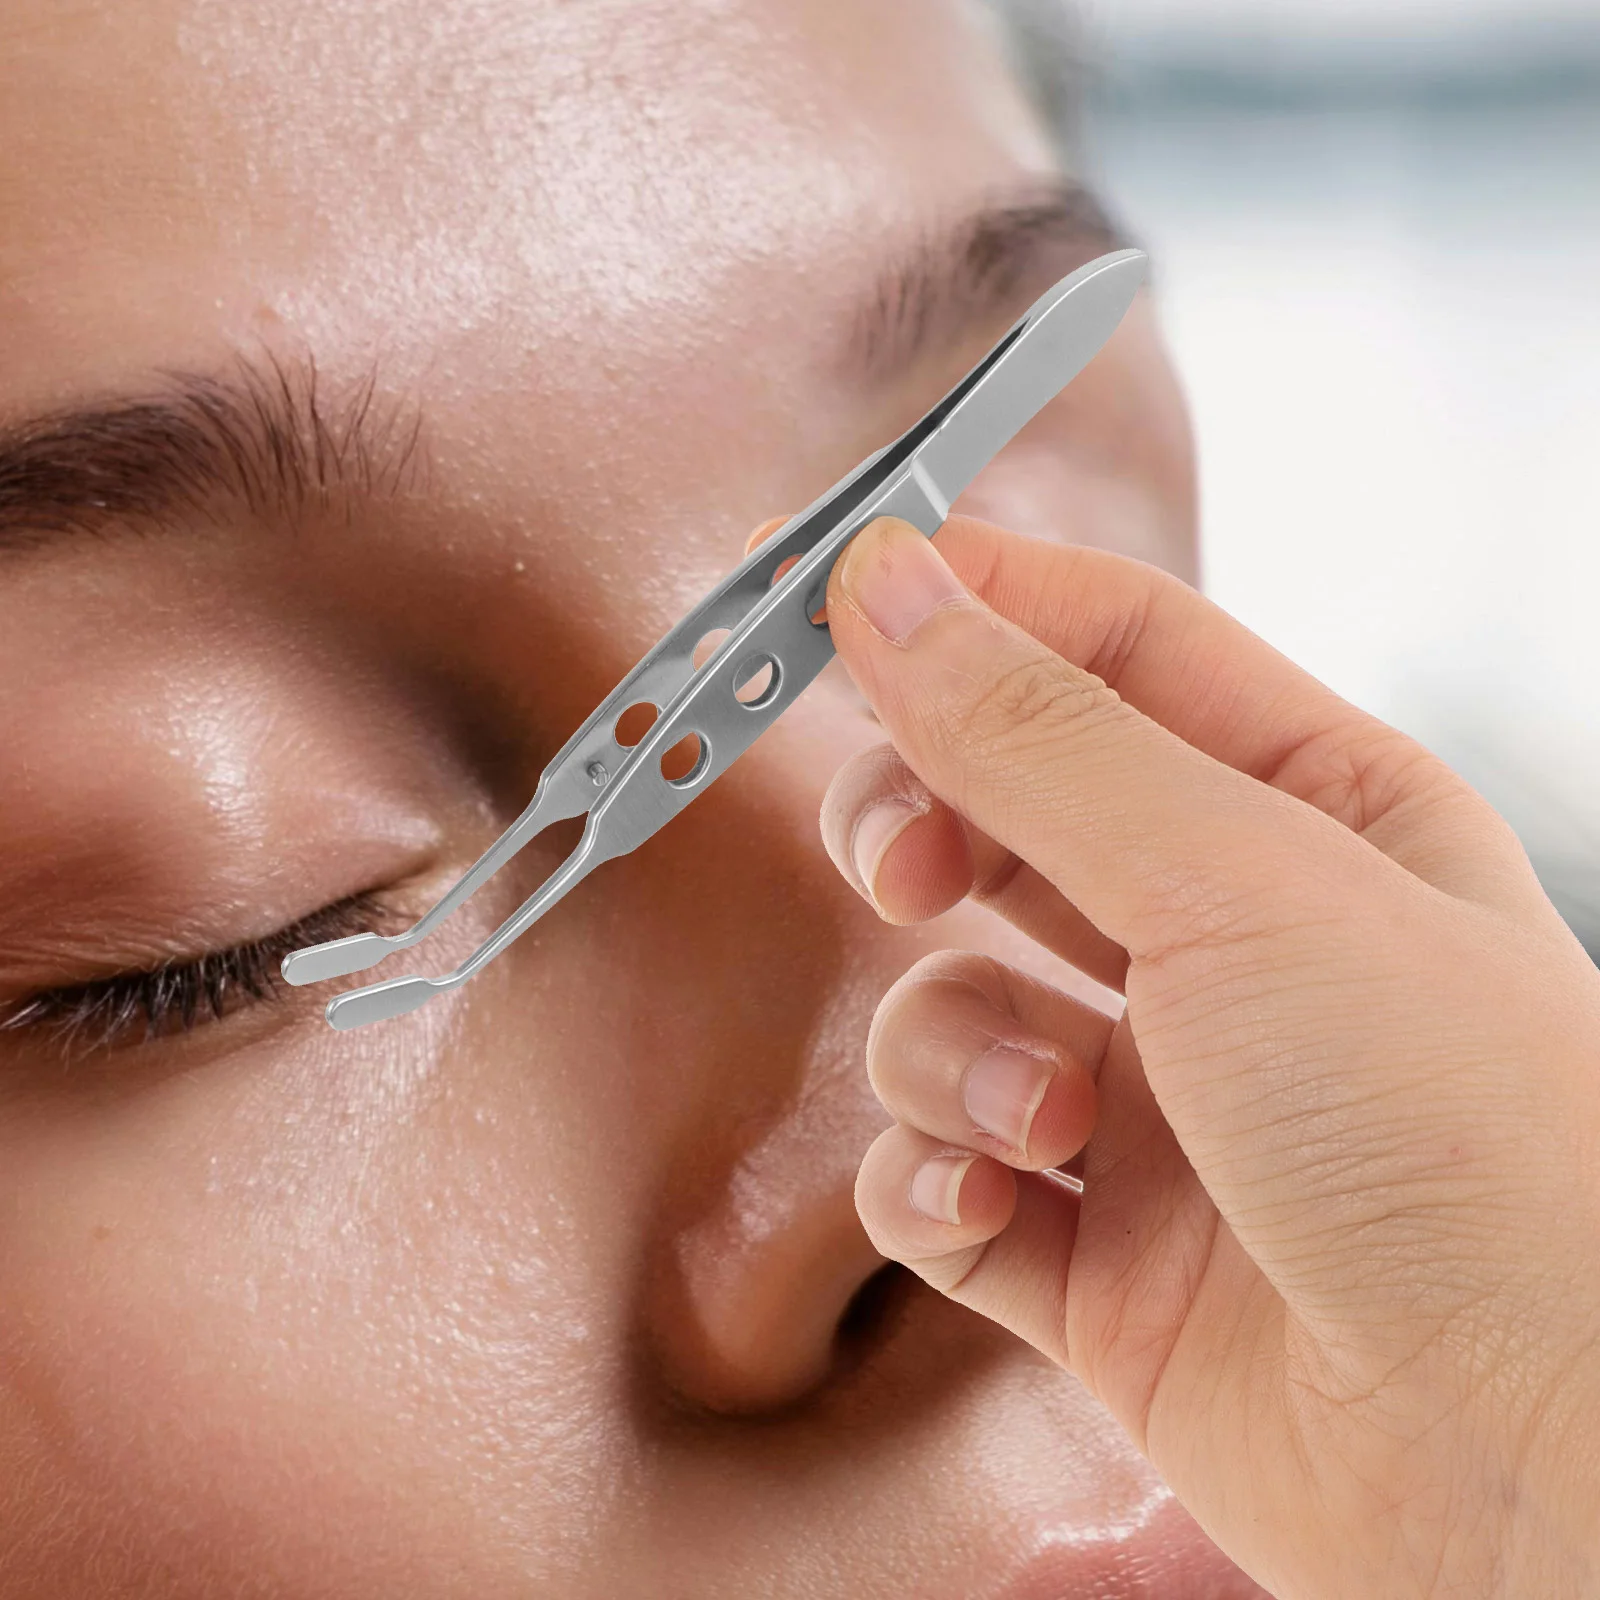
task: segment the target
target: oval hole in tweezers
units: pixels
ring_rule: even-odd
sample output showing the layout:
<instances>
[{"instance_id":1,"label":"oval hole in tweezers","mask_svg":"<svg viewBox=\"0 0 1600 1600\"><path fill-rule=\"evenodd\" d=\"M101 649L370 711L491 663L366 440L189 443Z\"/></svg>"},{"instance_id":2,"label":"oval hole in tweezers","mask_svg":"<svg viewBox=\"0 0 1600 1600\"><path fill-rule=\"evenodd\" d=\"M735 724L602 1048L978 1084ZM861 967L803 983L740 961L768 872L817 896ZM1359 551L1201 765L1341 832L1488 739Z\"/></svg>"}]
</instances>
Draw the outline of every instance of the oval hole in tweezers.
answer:
<instances>
[{"instance_id":1,"label":"oval hole in tweezers","mask_svg":"<svg viewBox=\"0 0 1600 1600\"><path fill-rule=\"evenodd\" d=\"M709 768L711 751L709 741L703 733L689 732L663 753L660 763L663 779L676 788L689 788L699 782ZM674 775L674 769L689 761L688 768Z\"/></svg>"},{"instance_id":2,"label":"oval hole in tweezers","mask_svg":"<svg viewBox=\"0 0 1600 1600\"><path fill-rule=\"evenodd\" d=\"M726 627L710 630L696 643L691 658L694 669L698 671L709 659L714 652L730 635L732 630Z\"/></svg>"},{"instance_id":3,"label":"oval hole in tweezers","mask_svg":"<svg viewBox=\"0 0 1600 1600\"><path fill-rule=\"evenodd\" d=\"M781 665L774 656L764 653L759 653L747 659L740 667L734 677L734 695L748 710L759 710L771 703L777 694L781 683Z\"/></svg>"},{"instance_id":4,"label":"oval hole in tweezers","mask_svg":"<svg viewBox=\"0 0 1600 1600\"><path fill-rule=\"evenodd\" d=\"M815 626L826 627L825 606L826 576L824 576L819 585L815 587L808 601L808 620ZM770 583L774 586L784 578L800 560L801 556L795 555L787 558L777 566Z\"/></svg>"},{"instance_id":5,"label":"oval hole in tweezers","mask_svg":"<svg viewBox=\"0 0 1600 1600\"><path fill-rule=\"evenodd\" d=\"M617 719L613 728L613 736L618 746L624 749L631 748L642 740L659 717L659 708L652 702L640 701L626 708Z\"/></svg>"}]
</instances>

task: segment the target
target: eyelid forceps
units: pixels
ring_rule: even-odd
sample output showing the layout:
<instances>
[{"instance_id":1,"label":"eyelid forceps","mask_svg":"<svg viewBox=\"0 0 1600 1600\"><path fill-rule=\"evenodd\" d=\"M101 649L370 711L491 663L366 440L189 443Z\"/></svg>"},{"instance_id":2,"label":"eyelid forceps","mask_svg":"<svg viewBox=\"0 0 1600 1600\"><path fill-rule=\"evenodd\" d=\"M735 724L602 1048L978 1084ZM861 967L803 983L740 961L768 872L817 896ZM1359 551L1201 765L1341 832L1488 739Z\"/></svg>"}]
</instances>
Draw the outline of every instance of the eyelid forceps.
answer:
<instances>
[{"instance_id":1,"label":"eyelid forceps","mask_svg":"<svg viewBox=\"0 0 1600 1600\"><path fill-rule=\"evenodd\" d=\"M402 1015L474 976L602 862L632 852L699 795L783 713L836 653L826 623L817 623L833 563L856 533L878 516L896 515L931 537L944 522L951 504L995 454L1084 367L1119 324L1145 277L1146 256L1125 249L1092 260L1049 289L954 387L897 440L872 455L760 545L649 651L549 762L525 811L418 923L400 935L359 934L291 952L281 963L285 981L298 986L359 972L427 937L508 860L550 824L588 812L578 845L524 904L457 968L439 977L404 976L344 992L328 1002L327 1021L343 1030ZM656 721L631 749L616 740L617 720L640 702L660 709ZM690 735L698 737L698 755L690 771L672 779L662 772L662 757ZM700 667L693 664L696 648L709 632L733 630Z\"/></svg>"}]
</instances>

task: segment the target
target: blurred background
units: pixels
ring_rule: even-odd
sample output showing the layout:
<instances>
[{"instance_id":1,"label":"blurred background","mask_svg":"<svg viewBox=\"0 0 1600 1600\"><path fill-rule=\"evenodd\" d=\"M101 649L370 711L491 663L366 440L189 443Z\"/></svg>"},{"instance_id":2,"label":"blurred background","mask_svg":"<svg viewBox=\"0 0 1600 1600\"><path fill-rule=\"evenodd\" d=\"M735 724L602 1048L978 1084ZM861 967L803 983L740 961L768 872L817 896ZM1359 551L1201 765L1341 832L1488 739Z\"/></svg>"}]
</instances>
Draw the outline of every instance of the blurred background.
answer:
<instances>
[{"instance_id":1,"label":"blurred background","mask_svg":"<svg viewBox=\"0 0 1600 1600\"><path fill-rule=\"evenodd\" d=\"M1083 0L1076 8L1088 114L1080 134L1085 163L1137 240L1151 249L1164 317L1197 422L1202 478L1206 587L1215 599L1346 696L1413 733L1469 777L1519 829L1554 899L1600 958L1600 0Z\"/></svg>"}]
</instances>

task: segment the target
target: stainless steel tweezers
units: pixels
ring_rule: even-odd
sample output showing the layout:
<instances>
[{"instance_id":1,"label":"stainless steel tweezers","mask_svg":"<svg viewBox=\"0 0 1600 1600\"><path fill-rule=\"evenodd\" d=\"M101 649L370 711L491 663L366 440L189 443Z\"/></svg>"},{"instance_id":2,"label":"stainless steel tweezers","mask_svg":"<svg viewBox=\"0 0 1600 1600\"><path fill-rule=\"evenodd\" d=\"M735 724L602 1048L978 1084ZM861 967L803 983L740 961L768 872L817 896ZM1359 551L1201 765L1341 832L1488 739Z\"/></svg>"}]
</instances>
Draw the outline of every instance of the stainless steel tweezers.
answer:
<instances>
[{"instance_id":1,"label":"stainless steel tweezers","mask_svg":"<svg viewBox=\"0 0 1600 1600\"><path fill-rule=\"evenodd\" d=\"M836 652L826 623L811 620L822 611L831 567L853 536L879 515L897 515L931 537L944 522L951 504L995 454L1086 365L1120 322L1144 278L1146 256L1125 249L1091 261L1049 289L963 378L900 438L871 456L763 543L649 651L549 762L525 811L421 920L398 935L359 934L292 952L281 963L285 981L298 986L359 972L427 937L507 861L550 824L588 812L579 844L533 895L462 964L440 977L403 976L344 992L330 1000L325 1013L333 1028L348 1029L402 1015L473 977L597 866L636 849L709 787L806 688ZM631 749L616 738L622 714L642 703L660 714ZM662 758L693 735L699 750L689 771L666 777ZM732 631L697 667L697 645L723 628Z\"/></svg>"}]
</instances>

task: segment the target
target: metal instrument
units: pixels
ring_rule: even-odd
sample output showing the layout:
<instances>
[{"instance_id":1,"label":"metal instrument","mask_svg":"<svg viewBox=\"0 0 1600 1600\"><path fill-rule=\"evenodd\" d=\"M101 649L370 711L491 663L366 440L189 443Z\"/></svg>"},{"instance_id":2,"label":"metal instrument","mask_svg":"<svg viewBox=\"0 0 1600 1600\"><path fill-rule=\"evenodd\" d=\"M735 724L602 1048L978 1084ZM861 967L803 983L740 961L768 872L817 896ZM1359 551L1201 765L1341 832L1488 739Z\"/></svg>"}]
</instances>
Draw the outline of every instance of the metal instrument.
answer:
<instances>
[{"instance_id":1,"label":"metal instrument","mask_svg":"<svg viewBox=\"0 0 1600 1600\"><path fill-rule=\"evenodd\" d=\"M580 843L530 898L457 968L438 977L402 976L336 995L327 1005L327 1022L343 1030L402 1015L474 976L603 862L635 850L708 788L807 687L836 652L825 621L818 621L833 564L856 533L878 516L896 515L932 537L954 501L996 453L1085 366L1119 324L1145 277L1146 256L1125 249L1093 260L1049 289L963 378L901 437L865 460L757 548L646 654L549 762L526 809L463 877L408 931L395 935L359 934L292 952L281 963L285 981L300 986L362 971L426 938L504 864L549 824L588 813ZM632 748L617 742L617 721L642 701L660 714ZM698 738L698 754L687 773L665 777L661 759L690 734ZM695 665L696 648L709 633L732 630L701 665Z\"/></svg>"}]
</instances>

